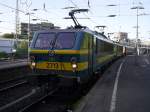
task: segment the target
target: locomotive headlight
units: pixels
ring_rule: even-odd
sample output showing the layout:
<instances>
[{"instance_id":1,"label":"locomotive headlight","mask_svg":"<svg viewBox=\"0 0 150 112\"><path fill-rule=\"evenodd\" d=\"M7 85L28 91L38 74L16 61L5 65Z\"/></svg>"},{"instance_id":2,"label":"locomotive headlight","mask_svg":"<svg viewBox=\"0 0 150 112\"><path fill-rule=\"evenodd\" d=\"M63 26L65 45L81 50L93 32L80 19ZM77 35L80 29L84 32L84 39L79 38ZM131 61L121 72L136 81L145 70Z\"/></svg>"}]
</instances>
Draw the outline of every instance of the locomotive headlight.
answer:
<instances>
[{"instance_id":1,"label":"locomotive headlight","mask_svg":"<svg viewBox=\"0 0 150 112\"><path fill-rule=\"evenodd\" d=\"M75 63L73 63L72 66L73 69L76 69L77 68L77 64Z\"/></svg>"},{"instance_id":2,"label":"locomotive headlight","mask_svg":"<svg viewBox=\"0 0 150 112\"><path fill-rule=\"evenodd\" d=\"M35 67L36 63L35 62L31 62L32 67Z\"/></svg>"},{"instance_id":3,"label":"locomotive headlight","mask_svg":"<svg viewBox=\"0 0 150 112\"><path fill-rule=\"evenodd\" d=\"M77 61L76 57L72 57L71 59L71 63L73 72L75 72L78 66L77 65Z\"/></svg>"}]
</instances>

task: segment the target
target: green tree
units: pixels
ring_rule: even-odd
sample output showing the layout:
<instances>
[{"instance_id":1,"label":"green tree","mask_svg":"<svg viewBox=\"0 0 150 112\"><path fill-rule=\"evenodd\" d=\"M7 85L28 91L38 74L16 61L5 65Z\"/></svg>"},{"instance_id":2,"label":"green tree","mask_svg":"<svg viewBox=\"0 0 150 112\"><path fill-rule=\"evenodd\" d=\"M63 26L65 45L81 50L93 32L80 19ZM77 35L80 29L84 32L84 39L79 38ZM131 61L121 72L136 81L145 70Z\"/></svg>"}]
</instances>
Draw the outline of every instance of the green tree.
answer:
<instances>
[{"instance_id":1,"label":"green tree","mask_svg":"<svg viewBox=\"0 0 150 112\"><path fill-rule=\"evenodd\" d=\"M28 42L26 41L19 41L17 44L15 56L18 58L27 57L28 49Z\"/></svg>"},{"instance_id":2,"label":"green tree","mask_svg":"<svg viewBox=\"0 0 150 112\"><path fill-rule=\"evenodd\" d=\"M3 38L13 39L14 38L14 34L13 33L9 34L11 33L5 33L4 35L3 33Z\"/></svg>"}]
</instances>

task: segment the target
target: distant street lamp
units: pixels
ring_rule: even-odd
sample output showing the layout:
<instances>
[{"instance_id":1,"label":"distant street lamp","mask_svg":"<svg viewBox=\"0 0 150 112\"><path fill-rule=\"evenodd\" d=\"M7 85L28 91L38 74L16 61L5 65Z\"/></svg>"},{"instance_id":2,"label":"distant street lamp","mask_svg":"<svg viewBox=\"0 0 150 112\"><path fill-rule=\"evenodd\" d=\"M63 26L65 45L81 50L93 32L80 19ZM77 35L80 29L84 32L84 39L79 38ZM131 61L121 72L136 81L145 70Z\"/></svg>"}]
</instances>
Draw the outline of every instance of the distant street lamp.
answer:
<instances>
[{"instance_id":1,"label":"distant street lamp","mask_svg":"<svg viewBox=\"0 0 150 112\"><path fill-rule=\"evenodd\" d=\"M40 20L41 21L48 22L48 20L39 18L35 18L31 20L35 21ZM38 11L43 9L33 8L35 9L30 10L33 11Z\"/></svg>"},{"instance_id":2,"label":"distant street lamp","mask_svg":"<svg viewBox=\"0 0 150 112\"><path fill-rule=\"evenodd\" d=\"M36 11L41 9L32 9L32 11Z\"/></svg>"},{"instance_id":3,"label":"distant street lamp","mask_svg":"<svg viewBox=\"0 0 150 112\"><path fill-rule=\"evenodd\" d=\"M110 4L106 6L112 7L117 6L116 4L115 4Z\"/></svg>"},{"instance_id":4,"label":"distant street lamp","mask_svg":"<svg viewBox=\"0 0 150 112\"><path fill-rule=\"evenodd\" d=\"M91 19L87 17L85 18L79 17L81 18L76 18L79 19ZM70 17L65 17L62 19L73 19Z\"/></svg>"},{"instance_id":5,"label":"distant street lamp","mask_svg":"<svg viewBox=\"0 0 150 112\"><path fill-rule=\"evenodd\" d=\"M36 14L32 12L29 12L25 14L28 15L28 31L27 29L28 33L27 35L28 35L28 62L30 58L29 57L30 57L29 53L30 39L31 34L30 27L30 21L31 21L30 17L32 14ZM33 9L30 11L37 11L41 9L39 9ZM34 21L41 20L41 19L31 19ZM42 21L47 21L48 23L48 20L44 20L42 19Z\"/></svg>"},{"instance_id":6,"label":"distant street lamp","mask_svg":"<svg viewBox=\"0 0 150 112\"><path fill-rule=\"evenodd\" d=\"M136 6L131 8L132 9L136 9L137 10L137 14L136 17L137 15L137 20L136 33L136 54L139 55L139 51L138 38L139 38L138 33L139 35L138 29L139 27L138 22L139 10L140 9L144 9L144 7L140 6Z\"/></svg>"},{"instance_id":7,"label":"distant street lamp","mask_svg":"<svg viewBox=\"0 0 150 112\"><path fill-rule=\"evenodd\" d=\"M116 15L109 15L106 17L116 17Z\"/></svg>"},{"instance_id":8,"label":"distant street lamp","mask_svg":"<svg viewBox=\"0 0 150 112\"><path fill-rule=\"evenodd\" d=\"M39 20L44 22L48 22L49 21L44 19L40 20L42 19L38 19L34 18L36 19L32 19L32 21L38 21Z\"/></svg>"},{"instance_id":9,"label":"distant street lamp","mask_svg":"<svg viewBox=\"0 0 150 112\"><path fill-rule=\"evenodd\" d=\"M77 7L68 6L68 7L61 8L64 9L73 9Z\"/></svg>"}]
</instances>

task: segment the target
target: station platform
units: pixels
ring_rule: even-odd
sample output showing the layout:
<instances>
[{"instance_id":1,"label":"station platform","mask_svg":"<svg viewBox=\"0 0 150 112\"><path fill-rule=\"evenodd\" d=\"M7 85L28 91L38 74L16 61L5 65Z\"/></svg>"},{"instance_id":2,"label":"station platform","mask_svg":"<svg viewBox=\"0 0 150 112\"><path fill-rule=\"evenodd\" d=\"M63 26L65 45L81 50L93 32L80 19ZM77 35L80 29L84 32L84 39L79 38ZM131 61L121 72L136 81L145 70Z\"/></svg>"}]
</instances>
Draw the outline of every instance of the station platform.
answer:
<instances>
[{"instance_id":1,"label":"station platform","mask_svg":"<svg viewBox=\"0 0 150 112\"><path fill-rule=\"evenodd\" d=\"M23 66L27 65L28 63L27 59L17 59L13 60L1 60L0 63L0 70L5 69L16 67Z\"/></svg>"},{"instance_id":2,"label":"station platform","mask_svg":"<svg viewBox=\"0 0 150 112\"><path fill-rule=\"evenodd\" d=\"M107 69L103 75L97 82L87 95L80 100L80 102L74 112L150 112L150 61L150 57L146 56L127 56L118 60L114 63Z\"/></svg>"},{"instance_id":3,"label":"station platform","mask_svg":"<svg viewBox=\"0 0 150 112\"><path fill-rule=\"evenodd\" d=\"M9 80L15 79L15 78L27 76L29 72L30 74L31 70L29 66L29 61L28 63L27 59L14 59L16 60L11 61L13 60L4 60L2 61L1 59L0 64L0 83L2 83Z\"/></svg>"}]
</instances>

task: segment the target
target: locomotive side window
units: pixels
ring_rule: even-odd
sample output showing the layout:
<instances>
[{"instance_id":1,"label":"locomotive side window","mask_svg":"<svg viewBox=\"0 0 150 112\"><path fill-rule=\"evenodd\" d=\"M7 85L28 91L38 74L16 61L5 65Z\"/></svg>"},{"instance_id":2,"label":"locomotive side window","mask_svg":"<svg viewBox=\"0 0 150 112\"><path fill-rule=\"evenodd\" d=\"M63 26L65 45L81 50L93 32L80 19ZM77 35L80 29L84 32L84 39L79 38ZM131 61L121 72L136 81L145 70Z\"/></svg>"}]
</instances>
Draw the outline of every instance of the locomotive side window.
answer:
<instances>
[{"instance_id":1,"label":"locomotive side window","mask_svg":"<svg viewBox=\"0 0 150 112\"><path fill-rule=\"evenodd\" d=\"M64 33L59 33L57 36L57 38L55 44L55 48L58 49L68 49L73 47L75 43L75 34L71 32L62 32Z\"/></svg>"},{"instance_id":2,"label":"locomotive side window","mask_svg":"<svg viewBox=\"0 0 150 112\"><path fill-rule=\"evenodd\" d=\"M96 54L100 55L100 53L101 55L103 51L104 53L104 42L102 40L96 39Z\"/></svg>"},{"instance_id":3,"label":"locomotive side window","mask_svg":"<svg viewBox=\"0 0 150 112\"><path fill-rule=\"evenodd\" d=\"M38 35L36 42L34 47L37 48L41 49L45 49L52 48L54 43L55 35L54 33L42 33Z\"/></svg>"}]
</instances>

